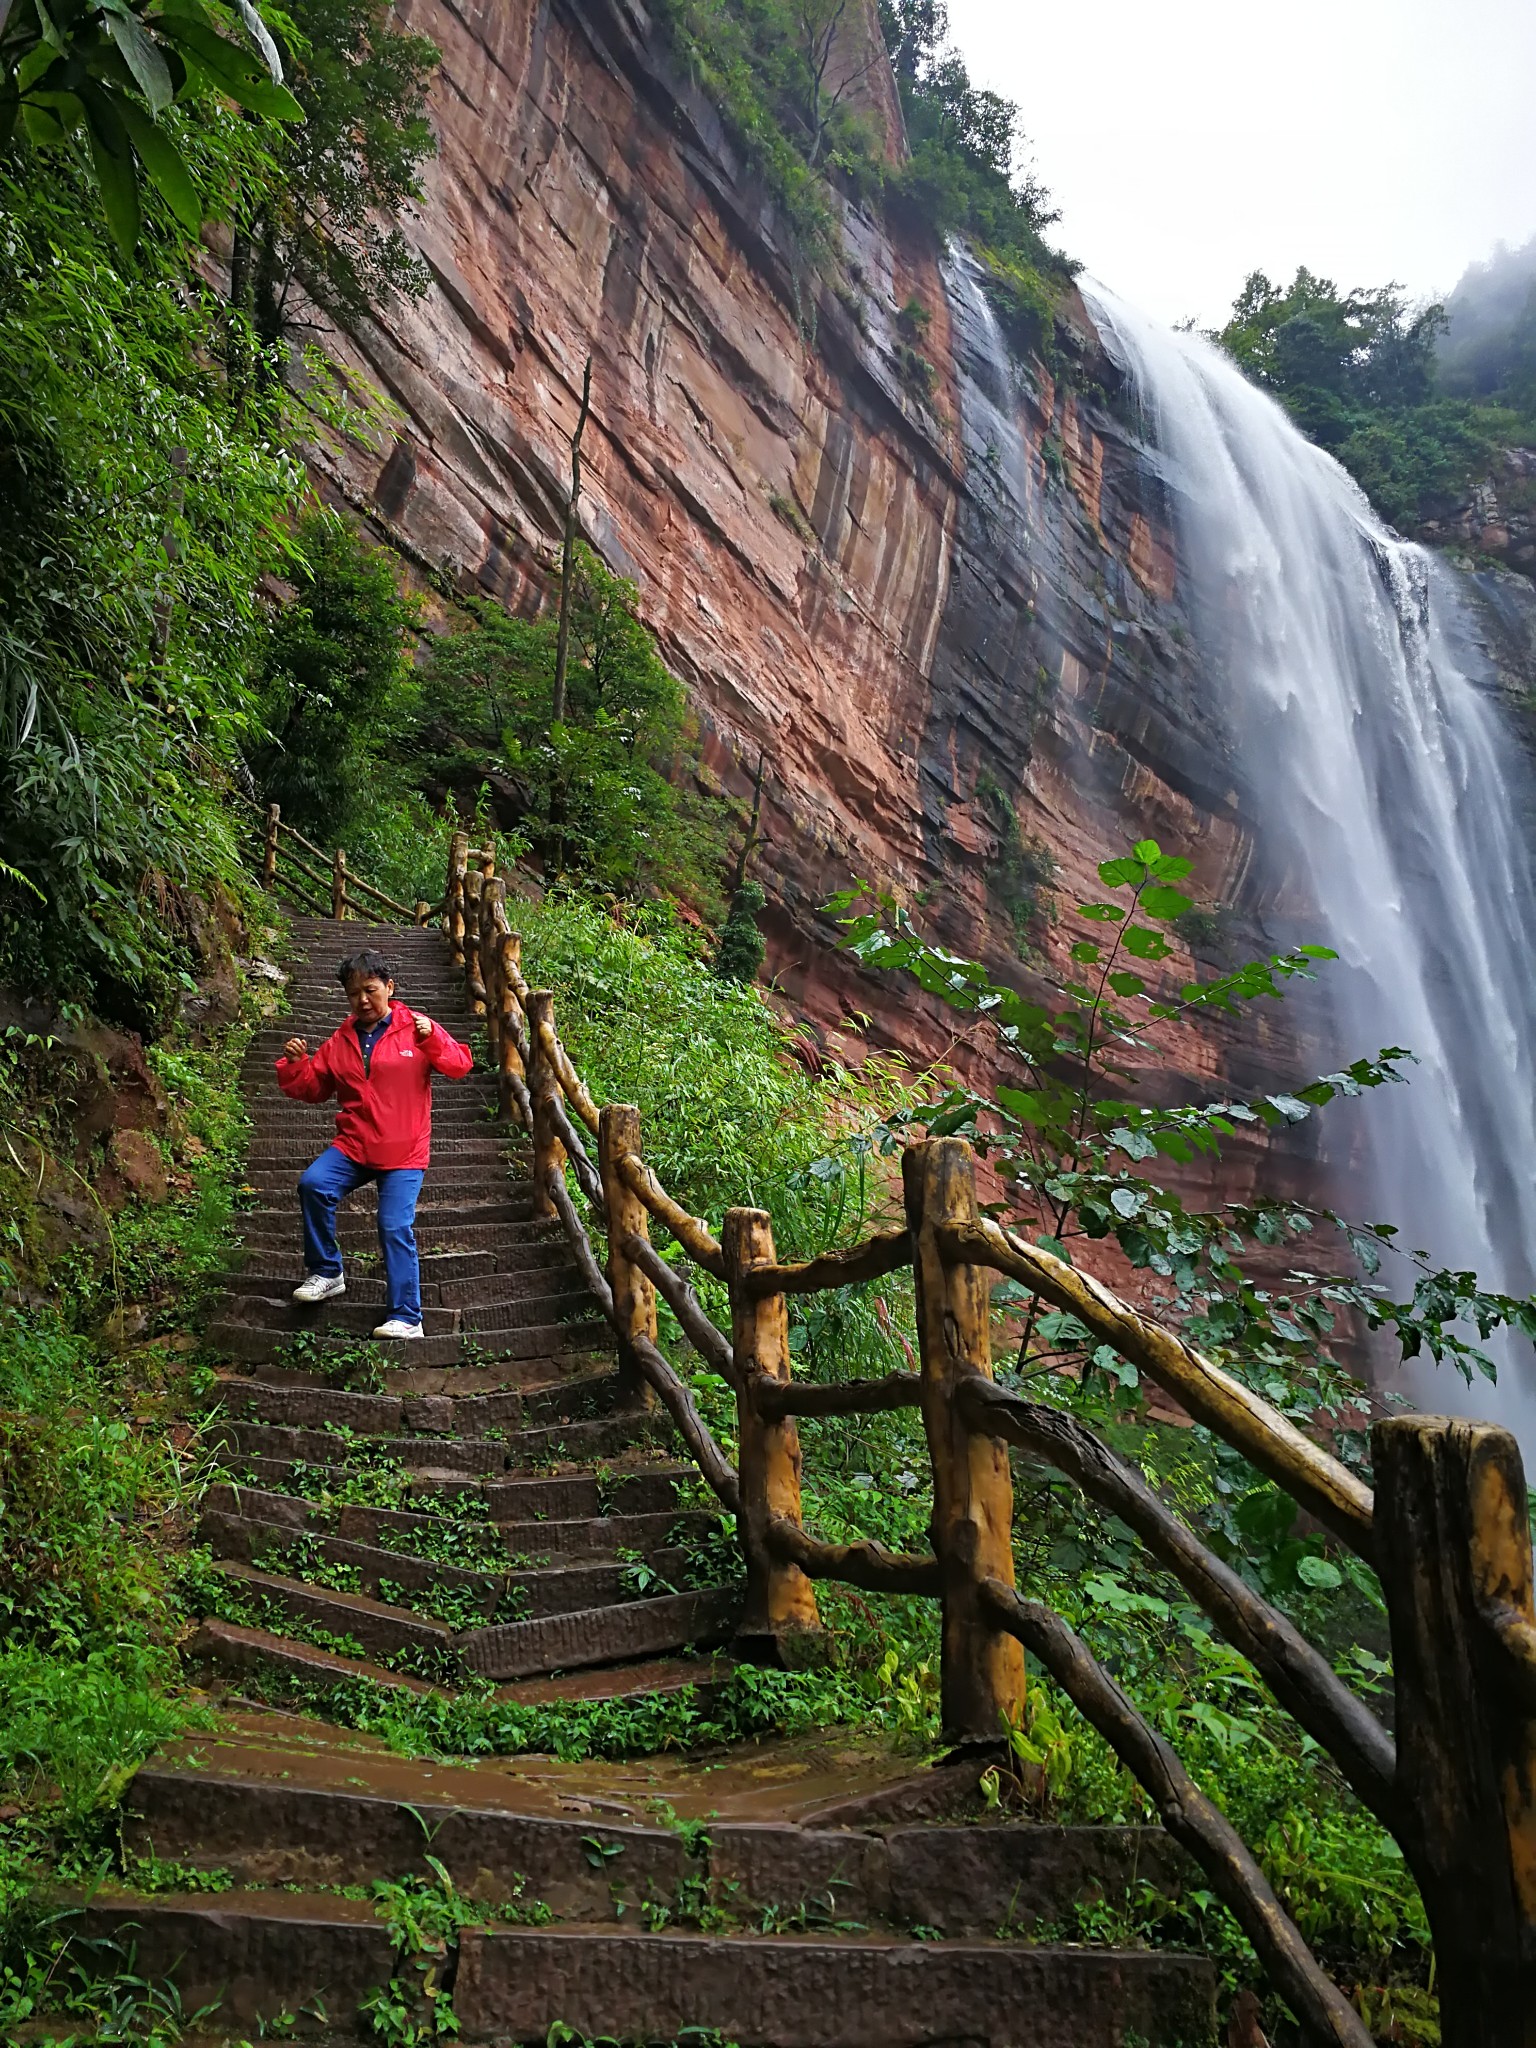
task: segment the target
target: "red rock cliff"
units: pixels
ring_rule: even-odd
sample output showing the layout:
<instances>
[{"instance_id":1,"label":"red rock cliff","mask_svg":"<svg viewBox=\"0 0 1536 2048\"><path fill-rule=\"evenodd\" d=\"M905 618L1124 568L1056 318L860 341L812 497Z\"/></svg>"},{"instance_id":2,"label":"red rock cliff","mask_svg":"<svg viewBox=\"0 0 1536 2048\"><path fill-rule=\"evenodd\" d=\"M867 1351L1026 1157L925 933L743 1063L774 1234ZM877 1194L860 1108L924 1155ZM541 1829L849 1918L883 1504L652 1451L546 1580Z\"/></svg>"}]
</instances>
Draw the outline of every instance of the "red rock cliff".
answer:
<instances>
[{"instance_id":1,"label":"red rock cliff","mask_svg":"<svg viewBox=\"0 0 1536 2048\"><path fill-rule=\"evenodd\" d=\"M443 49L434 105L440 148L415 236L435 280L430 294L353 337L358 358L403 414L384 460L359 460L336 482L406 553L468 589L526 608L546 589L583 361L594 355L594 410L586 442L587 528L611 566L633 576L668 660L689 685L717 772L741 791L764 748L771 964L789 998L824 1029L861 1010L912 1051L946 1045L953 1020L900 1006L900 986L853 975L819 906L856 876L897 890L949 944L1016 966L1021 879L1007 814L1061 864L1047 891L1071 897L1103 856L1145 832L1194 857L1202 895L1230 899L1249 859L1218 737L1193 725L1178 566L1158 484L1112 411L1113 373L1078 302L1063 337L1067 375L1013 362L966 255L851 209L844 228L853 290L842 295L798 281L772 207L709 104L671 71L662 40L633 0L518 0L467 15L439 0L406 0L401 14ZM931 398L902 378L898 311L915 298L930 311ZM899 150L899 110L884 68L869 70L868 103ZM1218 1042L1190 1042L1183 1066L1207 1074L1225 1057Z\"/></svg>"}]
</instances>

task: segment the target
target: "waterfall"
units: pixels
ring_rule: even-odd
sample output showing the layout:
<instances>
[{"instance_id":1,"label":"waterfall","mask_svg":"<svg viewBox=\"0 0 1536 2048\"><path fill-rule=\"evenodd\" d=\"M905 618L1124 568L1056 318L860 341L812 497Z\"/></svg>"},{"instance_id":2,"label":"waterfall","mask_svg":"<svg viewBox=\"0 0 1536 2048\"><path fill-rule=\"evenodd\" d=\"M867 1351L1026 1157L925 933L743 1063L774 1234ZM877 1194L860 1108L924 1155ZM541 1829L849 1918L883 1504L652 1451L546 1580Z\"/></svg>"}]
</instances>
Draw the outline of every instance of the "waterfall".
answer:
<instances>
[{"instance_id":1,"label":"waterfall","mask_svg":"<svg viewBox=\"0 0 1536 2048\"><path fill-rule=\"evenodd\" d=\"M1334 1051L1348 1059L1396 1043L1417 1055L1408 1083L1327 1111L1330 1120L1361 1119L1370 1220L1397 1224L1403 1245L1425 1248L1435 1264L1475 1269L1486 1285L1521 1294L1532 1288L1536 1235L1536 895L1516 799L1529 770L1468 650L1476 646L1454 572L1380 523L1353 479L1203 338L1164 329L1093 284L1083 294L1110 354L1127 377L1151 461L1169 492L1179 556L1216 723L1229 747L1264 874L1264 917L1278 945L1311 938L1336 948L1340 963L1324 967ZM1536 1453L1536 1368L1527 1342L1502 1340L1498 1390L1429 1364L1412 1367L1404 1388L1422 1407L1504 1420ZM1392 1258L1382 1277L1406 1292L1408 1263Z\"/></svg>"}]
</instances>

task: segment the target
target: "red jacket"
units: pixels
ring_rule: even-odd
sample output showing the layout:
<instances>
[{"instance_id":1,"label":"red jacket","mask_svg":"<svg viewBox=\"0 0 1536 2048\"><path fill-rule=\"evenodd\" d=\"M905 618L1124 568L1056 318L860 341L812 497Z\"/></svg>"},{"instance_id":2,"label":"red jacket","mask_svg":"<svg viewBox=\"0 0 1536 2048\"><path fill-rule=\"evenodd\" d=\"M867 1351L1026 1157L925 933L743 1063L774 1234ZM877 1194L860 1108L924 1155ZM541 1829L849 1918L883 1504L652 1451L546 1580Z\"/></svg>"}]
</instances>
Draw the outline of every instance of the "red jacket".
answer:
<instances>
[{"instance_id":1,"label":"red jacket","mask_svg":"<svg viewBox=\"0 0 1536 2048\"><path fill-rule=\"evenodd\" d=\"M292 1099L316 1103L334 1095L338 1104L334 1144L352 1161L377 1170L428 1168L431 1136L431 1084L433 1071L458 1080L471 1071L472 1053L435 1022L425 1041L416 1038L413 1011L396 1001L384 1031L374 1047L366 1075L355 1025L350 1018L313 1054L296 1062L281 1058L275 1065L280 1088Z\"/></svg>"}]
</instances>

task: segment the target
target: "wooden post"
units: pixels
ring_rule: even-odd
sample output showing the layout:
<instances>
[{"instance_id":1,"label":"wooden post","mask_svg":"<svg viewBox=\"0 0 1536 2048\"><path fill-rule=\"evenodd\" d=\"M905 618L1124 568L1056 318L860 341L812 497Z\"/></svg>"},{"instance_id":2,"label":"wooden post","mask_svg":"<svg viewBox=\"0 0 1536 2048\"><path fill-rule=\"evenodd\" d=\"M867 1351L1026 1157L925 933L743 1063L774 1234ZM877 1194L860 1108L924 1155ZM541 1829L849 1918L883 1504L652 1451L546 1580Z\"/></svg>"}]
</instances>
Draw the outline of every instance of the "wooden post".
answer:
<instances>
[{"instance_id":1,"label":"wooden post","mask_svg":"<svg viewBox=\"0 0 1536 2048\"><path fill-rule=\"evenodd\" d=\"M520 1013L513 969L520 967L521 935L516 933L502 933L498 940L499 965L498 986L500 1011L498 1045L499 1090L501 1114L509 1118L521 1114L513 1084L514 1080L527 1080L518 1041L518 1020Z\"/></svg>"},{"instance_id":2,"label":"wooden post","mask_svg":"<svg viewBox=\"0 0 1536 2048\"><path fill-rule=\"evenodd\" d=\"M278 857L280 826L280 806L274 802L267 806L262 871L262 881L264 888L270 891L274 888Z\"/></svg>"},{"instance_id":3,"label":"wooden post","mask_svg":"<svg viewBox=\"0 0 1536 2048\"><path fill-rule=\"evenodd\" d=\"M548 1112L559 1096L560 1086L553 1064L544 1051L540 1026L547 1022L552 1035L554 1028L554 998L550 991L529 991L528 1004L529 1035L530 1041L529 1086L533 1115L533 1216L541 1220L553 1219L558 1213L545 1187L546 1176L564 1170L566 1152L552 1130Z\"/></svg>"},{"instance_id":4,"label":"wooden post","mask_svg":"<svg viewBox=\"0 0 1536 2048\"><path fill-rule=\"evenodd\" d=\"M420 929L425 927L429 921L431 913L431 905L419 898L414 904L413 923L416 928Z\"/></svg>"},{"instance_id":5,"label":"wooden post","mask_svg":"<svg viewBox=\"0 0 1536 2048\"><path fill-rule=\"evenodd\" d=\"M620 1336L619 1365L621 1389L625 1407L651 1410L657 1406L657 1394L639 1370L629 1340L639 1335L655 1343L657 1336L656 1295L654 1285L618 1247L631 1234L649 1238L648 1211L618 1171L618 1161L625 1153L641 1154L641 1128L639 1110L633 1105L610 1104L600 1111L598 1147L609 1249L608 1274L617 1312L625 1326Z\"/></svg>"},{"instance_id":6,"label":"wooden post","mask_svg":"<svg viewBox=\"0 0 1536 2048\"><path fill-rule=\"evenodd\" d=\"M1536 1636L1526 1482L1518 1447L1511 1434L1495 1426L1412 1414L1378 1423L1372 1431L1377 1551L1389 1615L1394 1670L1400 1814L1397 1831L1422 1894L1434 1941L1444 2048L1536 2048Z\"/></svg>"},{"instance_id":7,"label":"wooden post","mask_svg":"<svg viewBox=\"0 0 1536 2048\"><path fill-rule=\"evenodd\" d=\"M492 1066L499 1074L500 1068L501 992L499 979L501 962L497 936L496 912L505 896L505 883L483 874L480 895L478 928L477 965L486 995L487 1032Z\"/></svg>"},{"instance_id":8,"label":"wooden post","mask_svg":"<svg viewBox=\"0 0 1536 2048\"><path fill-rule=\"evenodd\" d=\"M451 837L447 881L447 920L452 966L461 971L465 965L464 881L467 861L468 837L463 831L455 831Z\"/></svg>"},{"instance_id":9,"label":"wooden post","mask_svg":"<svg viewBox=\"0 0 1536 2048\"><path fill-rule=\"evenodd\" d=\"M344 851L338 847L333 856L332 893L332 919L340 921L348 917L347 874L346 857Z\"/></svg>"},{"instance_id":10,"label":"wooden post","mask_svg":"<svg viewBox=\"0 0 1536 2048\"><path fill-rule=\"evenodd\" d=\"M1023 1652L1017 1640L996 1628L978 1590L988 1577L1013 1586L1011 1471L1005 1444L967 1428L952 1398L958 1381L973 1372L990 1379L990 1272L984 1267L944 1262L938 1234L945 1226L975 1224L978 1215L973 1154L963 1139L931 1139L909 1148L903 1159L905 1206L913 1243L923 1411L934 1477L933 1545L943 1576L941 1718L948 1740L995 1743L1022 1712L1025 1687Z\"/></svg>"},{"instance_id":11,"label":"wooden post","mask_svg":"<svg viewBox=\"0 0 1536 2048\"><path fill-rule=\"evenodd\" d=\"M487 1011L487 995L480 964L480 899L484 880L479 870L468 870L464 878L463 942L466 988L472 1014L483 1017Z\"/></svg>"},{"instance_id":12,"label":"wooden post","mask_svg":"<svg viewBox=\"0 0 1536 2048\"><path fill-rule=\"evenodd\" d=\"M787 1308L783 1293L753 1293L748 1276L756 1269L777 1264L770 1217L763 1211L735 1207L726 1212L721 1240L732 1307L732 1335L736 1364L747 1391L738 1399L742 1542L748 1579L739 1633L747 1645L770 1644L781 1661L794 1662L792 1638L821 1627L813 1586L797 1566L775 1561L766 1547L766 1525L774 1516L801 1523L801 1456L797 1426L792 1416L769 1420L760 1415L751 1394L754 1380L760 1376L785 1383L791 1376Z\"/></svg>"}]
</instances>

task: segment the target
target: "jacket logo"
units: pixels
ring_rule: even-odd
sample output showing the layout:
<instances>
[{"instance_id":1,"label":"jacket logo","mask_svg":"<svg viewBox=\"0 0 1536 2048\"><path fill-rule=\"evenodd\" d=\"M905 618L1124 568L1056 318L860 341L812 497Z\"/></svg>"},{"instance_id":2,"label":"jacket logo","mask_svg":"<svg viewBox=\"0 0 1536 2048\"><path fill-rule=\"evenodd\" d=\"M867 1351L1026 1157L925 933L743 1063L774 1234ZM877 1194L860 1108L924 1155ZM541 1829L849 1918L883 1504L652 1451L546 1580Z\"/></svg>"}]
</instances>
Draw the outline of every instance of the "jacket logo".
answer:
<instances>
[{"instance_id":1,"label":"jacket logo","mask_svg":"<svg viewBox=\"0 0 1536 2048\"><path fill-rule=\"evenodd\" d=\"M411 1058L415 1056L415 1049L410 1047L401 1048L400 1056L403 1058Z\"/></svg>"}]
</instances>

